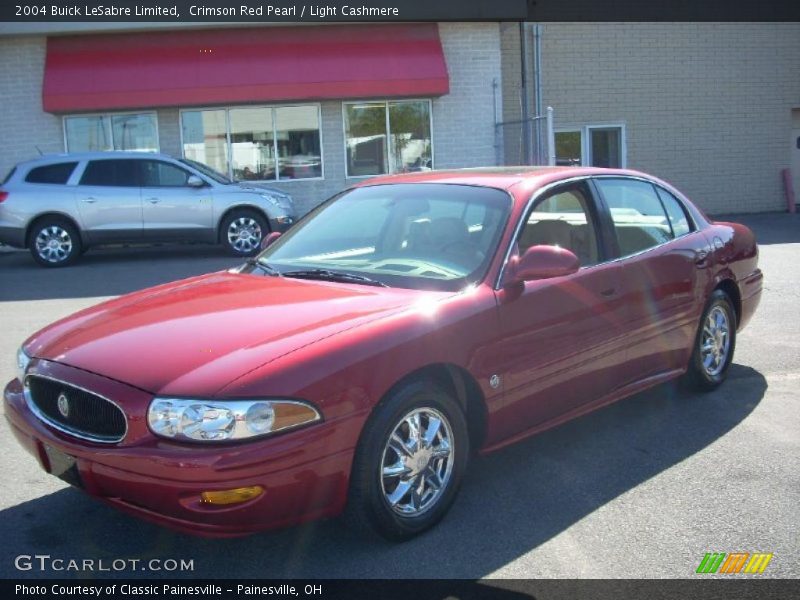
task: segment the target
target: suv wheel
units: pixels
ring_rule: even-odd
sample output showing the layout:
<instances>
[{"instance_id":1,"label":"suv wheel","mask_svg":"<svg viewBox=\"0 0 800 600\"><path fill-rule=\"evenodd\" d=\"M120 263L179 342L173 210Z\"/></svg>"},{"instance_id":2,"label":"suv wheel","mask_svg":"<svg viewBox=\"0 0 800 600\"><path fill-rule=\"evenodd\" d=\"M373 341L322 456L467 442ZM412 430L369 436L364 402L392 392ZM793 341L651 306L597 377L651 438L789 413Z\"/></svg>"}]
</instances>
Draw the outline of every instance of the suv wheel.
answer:
<instances>
[{"instance_id":1,"label":"suv wheel","mask_svg":"<svg viewBox=\"0 0 800 600\"><path fill-rule=\"evenodd\" d=\"M435 525L446 513L455 499L466 467L469 454L469 439L465 416L457 402L439 386L429 381L419 381L403 388L391 396L380 406L369 420L357 449L352 472L347 514L350 525L357 529L363 529L366 523L388 540L402 541L415 536Z\"/></svg>"},{"instance_id":2,"label":"suv wheel","mask_svg":"<svg viewBox=\"0 0 800 600\"><path fill-rule=\"evenodd\" d=\"M35 224L30 233L29 244L29 249L35 261L44 267L61 267L66 266L74 262L82 252L82 246L80 236L75 227L64 219L52 218L46 218Z\"/></svg>"},{"instance_id":3,"label":"suv wheel","mask_svg":"<svg viewBox=\"0 0 800 600\"><path fill-rule=\"evenodd\" d=\"M241 209L232 211L223 221L220 228L220 234L221 240L228 252L236 256L250 256L256 254L259 250L262 239L269 233L269 227L265 218L260 214L252 210Z\"/></svg>"}]
</instances>

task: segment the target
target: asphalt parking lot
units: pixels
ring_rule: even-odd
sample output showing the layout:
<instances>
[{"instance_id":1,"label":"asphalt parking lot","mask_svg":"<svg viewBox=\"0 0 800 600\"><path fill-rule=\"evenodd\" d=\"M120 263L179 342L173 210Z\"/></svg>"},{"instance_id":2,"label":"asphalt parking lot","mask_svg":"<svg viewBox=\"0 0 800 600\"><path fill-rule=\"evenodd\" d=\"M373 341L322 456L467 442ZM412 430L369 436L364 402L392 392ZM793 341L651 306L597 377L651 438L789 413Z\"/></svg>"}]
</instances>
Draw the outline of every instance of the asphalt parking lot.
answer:
<instances>
[{"instance_id":1,"label":"asphalt parking lot","mask_svg":"<svg viewBox=\"0 0 800 600\"><path fill-rule=\"evenodd\" d=\"M761 245L761 267L766 276L763 301L751 325L741 333L729 382L708 396L689 394L667 384L472 463L458 502L440 527L408 543L396 545L352 535L338 519L242 539L208 540L174 533L118 513L39 470L35 460L15 444L4 419L0 420L0 462L4 479L0 501L0 577L76 576L71 572L18 571L14 565L16 556L42 554L65 559L193 559L194 572L168 574L197 578L293 577L558 578L689 578L706 552L770 552L775 555L762 577L800 577L798 523L800 519L800 239L800 216L773 214L737 218L755 229ZM235 262L217 249L202 247L91 250L77 266L59 270L39 269L25 252L0 250L0 381L12 379L15 349L30 333L56 319L113 296L158 283L232 266ZM160 575L126 571L120 576ZM84 573L95 578L109 573Z\"/></svg>"}]
</instances>

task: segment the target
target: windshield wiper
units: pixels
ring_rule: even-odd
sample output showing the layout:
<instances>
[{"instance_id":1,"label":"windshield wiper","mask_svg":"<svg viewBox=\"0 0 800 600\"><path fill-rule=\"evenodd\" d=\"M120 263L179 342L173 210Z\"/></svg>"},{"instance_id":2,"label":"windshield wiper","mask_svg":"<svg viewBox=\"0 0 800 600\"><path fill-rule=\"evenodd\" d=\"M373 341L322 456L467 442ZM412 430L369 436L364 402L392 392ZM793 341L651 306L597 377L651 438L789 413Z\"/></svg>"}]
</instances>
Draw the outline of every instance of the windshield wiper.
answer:
<instances>
[{"instance_id":1,"label":"windshield wiper","mask_svg":"<svg viewBox=\"0 0 800 600\"><path fill-rule=\"evenodd\" d=\"M260 269L266 273L271 276L281 276L280 272L265 261L259 259L253 258L248 258L245 263L249 266L255 267Z\"/></svg>"},{"instance_id":2,"label":"windshield wiper","mask_svg":"<svg viewBox=\"0 0 800 600\"><path fill-rule=\"evenodd\" d=\"M310 269L308 270L297 270L284 272L281 276L288 277L337 281L350 282L383 287L389 287L381 282L362 275L353 274L351 273L326 269Z\"/></svg>"}]
</instances>

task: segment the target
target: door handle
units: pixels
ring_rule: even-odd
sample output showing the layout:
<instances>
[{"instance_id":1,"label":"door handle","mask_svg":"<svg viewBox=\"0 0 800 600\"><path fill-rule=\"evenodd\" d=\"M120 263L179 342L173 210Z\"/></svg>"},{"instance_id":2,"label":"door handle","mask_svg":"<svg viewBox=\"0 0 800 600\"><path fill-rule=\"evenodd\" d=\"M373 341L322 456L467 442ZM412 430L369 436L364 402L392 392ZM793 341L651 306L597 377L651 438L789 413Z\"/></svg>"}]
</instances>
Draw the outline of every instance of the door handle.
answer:
<instances>
[{"instance_id":1,"label":"door handle","mask_svg":"<svg viewBox=\"0 0 800 600\"><path fill-rule=\"evenodd\" d=\"M613 296L616 292L616 288L608 288L600 291L600 295L607 297Z\"/></svg>"},{"instance_id":2,"label":"door handle","mask_svg":"<svg viewBox=\"0 0 800 600\"><path fill-rule=\"evenodd\" d=\"M94 203L98 200L94 197L84 197L86 198L82 198L82 202L89 203Z\"/></svg>"},{"instance_id":3,"label":"door handle","mask_svg":"<svg viewBox=\"0 0 800 600\"><path fill-rule=\"evenodd\" d=\"M156 197L151 197L146 200L152 204L156 204L161 201L160 200L160 199Z\"/></svg>"}]
</instances>

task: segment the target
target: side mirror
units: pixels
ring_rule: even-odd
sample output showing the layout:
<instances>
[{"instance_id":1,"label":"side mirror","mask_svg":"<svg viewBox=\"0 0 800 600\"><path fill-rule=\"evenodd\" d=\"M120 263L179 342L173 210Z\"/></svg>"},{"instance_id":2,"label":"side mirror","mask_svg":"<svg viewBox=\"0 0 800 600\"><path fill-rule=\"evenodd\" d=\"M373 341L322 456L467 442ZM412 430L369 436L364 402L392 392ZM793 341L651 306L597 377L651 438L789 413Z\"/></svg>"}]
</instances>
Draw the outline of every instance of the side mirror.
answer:
<instances>
[{"instance_id":1,"label":"side mirror","mask_svg":"<svg viewBox=\"0 0 800 600\"><path fill-rule=\"evenodd\" d=\"M509 262L504 277L504 285L509 285L526 281L546 279L570 275L578 271L580 267L580 262L577 256L570 250L550 245L537 245L529 247L522 256L513 257Z\"/></svg>"},{"instance_id":2,"label":"side mirror","mask_svg":"<svg viewBox=\"0 0 800 600\"><path fill-rule=\"evenodd\" d=\"M263 238L260 245L260 249L263 250L270 246L273 243L281 236L281 232L270 232L267 236Z\"/></svg>"},{"instance_id":3,"label":"side mirror","mask_svg":"<svg viewBox=\"0 0 800 600\"><path fill-rule=\"evenodd\" d=\"M196 188L200 188L206 185L204 181L199 177L195 175L190 175L187 179L186 183L188 187Z\"/></svg>"}]
</instances>

